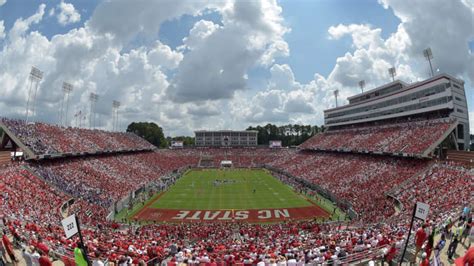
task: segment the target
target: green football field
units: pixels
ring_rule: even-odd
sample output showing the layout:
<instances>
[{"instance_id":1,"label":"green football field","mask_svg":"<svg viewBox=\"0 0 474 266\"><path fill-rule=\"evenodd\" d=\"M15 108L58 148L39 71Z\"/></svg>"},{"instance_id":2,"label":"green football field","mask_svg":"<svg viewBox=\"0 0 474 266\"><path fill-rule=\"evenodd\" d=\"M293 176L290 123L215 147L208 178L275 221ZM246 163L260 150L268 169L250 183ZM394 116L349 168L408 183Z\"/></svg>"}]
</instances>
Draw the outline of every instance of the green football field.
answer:
<instances>
[{"instance_id":1,"label":"green football field","mask_svg":"<svg viewBox=\"0 0 474 266\"><path fill-rule=\"evenodd\" d=\"M207 169L205 170L192 170L183 175L177 182L156 201L150 206L151 208L168 209L207 210L238 209L254 209L304 207L312 205L304 197L294 192L290 186L284 184L264 170L255 170L245 169L231 170Z\"/></svg>"}]
</instances>

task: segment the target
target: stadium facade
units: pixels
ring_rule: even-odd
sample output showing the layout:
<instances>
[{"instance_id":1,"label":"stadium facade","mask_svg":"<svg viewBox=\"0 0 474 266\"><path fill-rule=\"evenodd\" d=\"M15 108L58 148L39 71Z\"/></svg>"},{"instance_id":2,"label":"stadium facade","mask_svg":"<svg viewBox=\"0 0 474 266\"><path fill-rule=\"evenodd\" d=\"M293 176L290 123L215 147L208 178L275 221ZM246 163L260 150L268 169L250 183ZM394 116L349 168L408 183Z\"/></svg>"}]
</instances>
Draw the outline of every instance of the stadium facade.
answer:
<instances>
[{"instance_id":1,"label":"stadium facade","mask_svg":"<svg viewBox=\"0 0 474 266\"><path fill-rule=\"evenodd\" d=\"M462 150L468 149L470 143L468 110L466 96L464 86L464 81L453 77L447 74L440 74L426 80L409 84L398 80L348 98L349 103L346 105L330 109L324 111L325 126L329 130L354 127L375 124L387 124L393 121L408 120L423 118L450 118L455 119L458 123L453 134L459 149Z\"/></svg>"},{"instance_id":2,"label":"stadium facade","mask_svg":"<svg viewBox=\"0 0 474 266\"><path fill-rule=\"evenodd\" d=\"M248 147L257 146L257 137L258 131L251 130L239 131L226 130L212 131L200 130L202 131L195 131L195 146L202 147Z\"/></svg>"}]
</instances>

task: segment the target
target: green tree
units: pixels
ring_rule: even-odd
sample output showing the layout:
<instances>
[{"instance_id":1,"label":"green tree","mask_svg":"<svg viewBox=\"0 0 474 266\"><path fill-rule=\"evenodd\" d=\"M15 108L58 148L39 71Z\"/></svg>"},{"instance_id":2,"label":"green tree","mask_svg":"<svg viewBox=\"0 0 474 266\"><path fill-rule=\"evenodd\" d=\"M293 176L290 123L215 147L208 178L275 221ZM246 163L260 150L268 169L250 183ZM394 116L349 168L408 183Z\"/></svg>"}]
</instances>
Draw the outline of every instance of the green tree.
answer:
<instances>
[{"instance_id":1,"label":"green tree","mask_svg":"<svg viewBox=\"0 0 474 266\"><path fill-rule=\"evenodd\" d=\"M169 146L164 136L162 128L156 124L152 122L133 122L129 124L126 131L133 133L143 138L149 142L157 147L163 148Z\"/></svg>"},{"instance_id":2,"label":"green tree","mask_svg":"<svg viewBox=\"0 0 474 266\"><path fill-rule=\"evenodd\" d=\"M268 145L270 140L281 140L283 146L295 146L299 145L317 133L322 132L323 128L318 126L290 124L286 125L278 126L272 124L268 124L264 126L259 126L261 125L255 127L251 126L246 129L249 130L254 130L258 131L258 145Z\"/></svg>"}]
</instances>

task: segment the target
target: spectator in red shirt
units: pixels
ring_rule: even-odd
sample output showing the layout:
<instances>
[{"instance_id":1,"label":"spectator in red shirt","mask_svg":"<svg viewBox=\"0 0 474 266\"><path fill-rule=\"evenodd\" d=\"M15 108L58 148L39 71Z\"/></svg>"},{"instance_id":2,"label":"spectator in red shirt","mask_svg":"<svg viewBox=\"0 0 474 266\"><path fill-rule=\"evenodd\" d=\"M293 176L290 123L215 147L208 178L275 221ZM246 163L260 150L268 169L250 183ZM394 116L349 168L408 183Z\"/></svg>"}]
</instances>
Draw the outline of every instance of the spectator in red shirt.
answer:
<instances>
[{"instance_id":1,"label":"spectator in red shirt","mask_svg":"<svg viewBox=\"0 0 474 266\"><path fill-rule=\"evenodd\" d=\"M387 262L390 266L393 259L394 259L397 253L397 250L395 244L396 243L392 244L385 257L386 262Z\"/></svg>"},{"instance_id":2,"label":"spectator in red shirt","mask_svg":"<svg viewBox=\"0 0 474 266\"><path fill-rule=\"evenodd\" d=\"M52 266L52 263L46 254L41 250L39 250L40 257L39 260L39 265L42 266Z\"/></svg>"},{"instance_id":3,"label":"spectator in red shirt","mask_svg":"<svg viewBox=\"0 0 474 266\"><path fill-rule=\"evenodd\" d=\"M42 238L40 237L38 237L38 242L36 244L36 248L40 250L45 254L48 254L49 253L49 249L47 245L44 243Z\"/></svg>"},{"instance_id":4,"label":"spectator in red shirt","mask_svg":"<svg viewBox=\"0 0 474 266\"><path fill-rule=\"evenodd\" d=\"M7 236L7 234L5 230L3 230L3 232L2 241L6 251L12 261L16 262L18 261L15 256L14 254L13 247L11 242Z\"/></svg>"},{"instance_id":5,"label":"spectator in red shirt","mask_svg":"<svg viewBox=\"0 0 474 266\"><path fill-rule=\"evenodd\" d=\"M422 227L417 230L415 237L416 252L415 253L415 262L418 255L418 254L427 238L427 233L426 235L425 228L427 227L425 223Z\"/></svg>"},{"instance_id":6,"label":"spectator in red shirt","mask_svg":"<svg viewBox=\"0 0 474 266\"><path fill-rule=\"evenodd\" d=\"M473 266L474 264L474 247L470 247L466 252L464 256L459 258L455 260L455 265L458 266Z\"/></svg>"},{"instance_id":7,"label":"spectator in red shirt","mask_svg":"<svg viewBox=\"0 0 474 266\"><path fill-rule=\"evenodd\" d=\"M423 253L422 256L422 260L420 264L420 266L428 266L430 265L429 260L429 259L426 253Z\"/></svg>"}]
</instances>

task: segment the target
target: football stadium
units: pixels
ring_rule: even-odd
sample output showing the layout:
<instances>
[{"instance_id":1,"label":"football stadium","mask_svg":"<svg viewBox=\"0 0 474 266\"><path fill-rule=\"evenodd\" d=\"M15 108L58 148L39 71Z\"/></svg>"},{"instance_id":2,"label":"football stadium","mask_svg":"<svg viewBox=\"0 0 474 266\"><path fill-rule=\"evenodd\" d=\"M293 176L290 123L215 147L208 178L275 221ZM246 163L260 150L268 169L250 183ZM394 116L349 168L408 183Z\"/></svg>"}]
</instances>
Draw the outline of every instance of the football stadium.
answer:
<instances>
[{"instance_id":1,"label":"football stadium","mask_svg":"<svg viewBox=\"0 0 474 266\"><path fill-rule=\"evenodd\" d=\"M251 136L229 131L208 132L210 146L203 146L160 149L134 134L63 126L1 117L2 139L2 162L1 175L3 223L16 243L25 242L46 249L50 255L66 264L71 261L80 242L77 235L66 238L60 221L74 214L80 223L83 248L92 260L97 256L112 263L128 257L134 262L160 263L164 261L184 260L187 253L199 263L207 260L220 264L251 264L256 261L305 260L309 263L326 264L360 264L382 260L400 262L414 208L419 202L429 205L429 216L414 220L413 231L430 228L430 239L464 237L455 235L469 220L467 211L473 202L472 153L465 151L469 121L456 110L466 106L463 82L445 73L411 85L396 81L356 96L348 105L325 111L327 130L315 135L297 147L287 148L275 145L271 147L249 146L247 141ZM407 245L406 261L413 259L419 249L413 238ZM391 98L412 103L399 111L390 105ZM332 122L338 116L340 122Z\"/></svg>"},{"instance_id":2,"label":"football stadium","mask_svg":"<svg viewBox=\"0 0 474 266\"><path fill-rule=\"evenodd\" d=\"M100 26L100 15L111 11L120 14L114 3L126 6L125 1L103 1L81 29L71 29L68 34L99 34L92 38L76 39L66 35L50 38L49 49L59 42L65 47L72 45L97 68L79 62L75 72L93 74L75 84L69 68L58 63L52 71L52 58L68 53L58 49L53 55L37 52L44 58L28 65L22 83L15 81L10 67L0 61L0 86L0 96L4 97L20 86L28 88L9 100L0 99L0 211L1 224L0 265L120 265L256 265L260 266L345 265L473 265L474 156L469 115L469 81L454 68L432 69L433 52L427 46L423 52L430 74L411 79L398 78L395 67L379 64L389 75L382 84L359 82L360 92L342 88L334 90L329 78L313 91L330 91L330 105L310 107L308 116L320 117L322 125L304 136L291 129L282 129L281 138L268 137L273 129L257 126L256 120L246 129L227 111L237 109L241 117L258 112L281 115L280 123L298 121L303 114L290 106L291 95L271 98L272 90L256 92L270 102L285 99L285 108L280 110L267 103L253 109L245 108L258 104L257 100L236 104L221 110L213 104L214 97L237 98L245 94L221 95L222 79L232 79L231 70L240 66L235 61L259 50L243 51L223 59L239 36L251 41L240 46L268 47L248 67L280 52L286 45L264 42L270 35L246 35L245 30L280 30L274 24L250 26L257 16L266 14L260 23L281 23L271 12L281 13L277 1L243 1L221 6L190 7L181 13L173 9L163 23L195 26L189 34L207 28L198 34L179 39L184 44L168 51L179 53L179 64L156 67L153 78L175 75L162 83L177 92L170 96L161 92L146 94L141 88L154 89L158 83L145 84L131 79L127 73L140 73L140 79L151 80L145 74L152 66L152 51L146 51L147 35L127 40L136 20L165 15L156 13L165 1L149 1L150 12L137 6L127 8L137 13L114 34L115 18ZM229 36L235 38L216 59L232 61L233 68L220 67L207 75L212 76L211 96L202 100L196 91L209 89L203 87L184 97L179 86L202 85L204 65L189 62L193 81L182 85L180 68L200 52L206 39L222 39ZM40 7L37 16L6 23L7 35L3 34L3 19L0 24L0 59L16 60L5 55L13 44L21 46L22 30L38 23L45 12L45 6ZM63 25L72 25L74 6L62 1L45 15ZM173 118L132 104L130 98L160 106L175 101ZM103 77L115 87L125 83L133 93L103 91L95 80ZM53 88L44 88L46 83L60 88L61 101L40 94ZM100 46L110 42L122 49L105 56L117 64L106 62L101 53L109 53L115 46L102 51ZM136 121L155 121L177 136L165 139L161 127ZM360 74L344 73L344 77L371 80L375 72ZM126 61L135 56L148 65L120 72L139 63ZM139 31L144 34L158 35L154 29L142 24ZM252 9L254 3L264 3L258 13L238 14ZM407 77L411 66L400 64L401 77ZM295 92L309 87L292 80ZM329 39L338 39L337 28L331 26ZM12 0L0 1L0 10L14 4ZM175 132L193 132L193 136L178 136ZM273 86L275 80L252 84ZM39 38L41 27L29 37ZM155 55L158 61L173 58ZM226 122L217 121L221 111ZM188 96L200 103L189 104ZM115 98L103 105L98 101ZM211 66L215 57L206 57ZM237 76L247 76L247 72L237 72ZM86 42L88 49L77 48ZM225 31L234 22L233 31ZM124 34L119 42L115 34ZM206 114L212 119L204 123ZM224 21L212 24L211 19ZM69 10L62 16L54 14Z\"/></svg>"}]
</instances>

